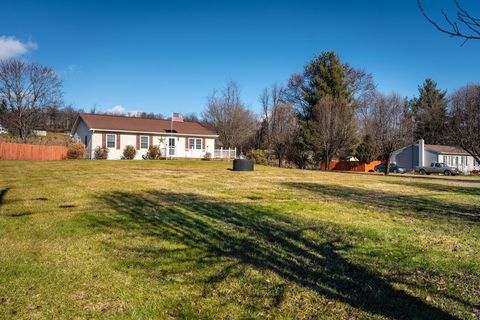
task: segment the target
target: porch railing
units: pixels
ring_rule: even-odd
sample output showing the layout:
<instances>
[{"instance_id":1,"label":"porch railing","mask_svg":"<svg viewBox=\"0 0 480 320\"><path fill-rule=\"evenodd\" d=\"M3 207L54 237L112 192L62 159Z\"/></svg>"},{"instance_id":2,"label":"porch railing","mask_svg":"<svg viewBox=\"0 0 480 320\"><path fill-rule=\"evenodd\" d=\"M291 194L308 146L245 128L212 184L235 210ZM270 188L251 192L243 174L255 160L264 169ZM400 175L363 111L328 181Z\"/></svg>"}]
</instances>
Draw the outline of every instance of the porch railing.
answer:
<instances>
[{"instance_id":1,"label":"porch railing","mask_svg":"<svg viewBox=\"0 0 480 320\"><path fill-rule=\"evenodd\" d=\"M173 157L173 158L177 157L196 158L201 158L205 157L206 153L210 153L210 156L215 159L235 159L237 154L237 148L232 148L224 149L222 148L218 149L214 149L213 152L207 149L197 150L192 150L186 149L185 152L178 150L177 147L163 147L162 150L162 156L168 158Z\"/></svg>"},{"instance_id":2,"label":"porch railing","mask_svg":"<svg viewBox=\"0 0 480 320\"><path fill-rule=\"evenodd\" d=\"M232 149L231 148L227 149L219 148L221 149L215 149L213 154L213 158L224 159L235 159L236 157L237 150L236 148Z\"/></svg>"}]
</instances>

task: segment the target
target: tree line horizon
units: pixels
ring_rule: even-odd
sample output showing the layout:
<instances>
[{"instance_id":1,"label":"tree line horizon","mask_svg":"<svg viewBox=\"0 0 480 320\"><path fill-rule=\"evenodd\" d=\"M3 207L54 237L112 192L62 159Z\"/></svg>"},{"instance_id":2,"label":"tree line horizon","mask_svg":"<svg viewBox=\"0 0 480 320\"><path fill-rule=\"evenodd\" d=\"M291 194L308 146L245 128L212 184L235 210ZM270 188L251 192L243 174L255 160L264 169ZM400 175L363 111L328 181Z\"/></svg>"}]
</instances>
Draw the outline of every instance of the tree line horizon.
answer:
<instances>
[{"instance_id":1,"label":"tree line horizon","mask_svg":"<svg viewBox=\"0 0 480 320\"><path fill-rule=\"evenodd\" d=\"M261 150L268 159L276 159L279 166L288 165L300 168L317 167L324 163L328 171L331 160L348 158L353 156L364 162L379 160L387 161L395 150L421 139L428 144L443 144L461 147L480 163L480 84L467 84L449 94L440 88L433 79L427 78L418 88L418 96L409 98L394 92L387 94L378 91L372 75L341 60L337 52L323 52L305 64L303 70L290 76L286 85L275 84L263 90L259 97L261 110L258 114L248 108L242 99L238 84L234 81L228 81L225 86L208 96L205 108L201 114L185 114L185 120L197 121L217 132L224 147L235 147L242 151ZM51 68L16 59L0 61L0 124L24 142L34 129L42 126L46 129L69 129L80 109L63 105L62 80ZM163 114L141 113L133 116L164 119ZM90 112L97 113L95 106Z\"/></svg>"}]
</instances>

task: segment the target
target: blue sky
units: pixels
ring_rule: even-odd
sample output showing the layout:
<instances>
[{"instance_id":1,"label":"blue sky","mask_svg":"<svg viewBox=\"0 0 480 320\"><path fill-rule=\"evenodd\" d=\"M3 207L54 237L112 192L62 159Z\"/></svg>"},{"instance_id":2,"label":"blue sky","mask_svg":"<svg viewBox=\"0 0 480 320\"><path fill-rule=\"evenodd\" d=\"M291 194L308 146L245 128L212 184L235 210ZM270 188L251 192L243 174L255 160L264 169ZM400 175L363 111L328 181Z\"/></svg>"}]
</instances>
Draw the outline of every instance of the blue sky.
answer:
<instances>
[{"instance_id":1,"label":"blue sky","mask_svg":"<svg viewBox=\"0 0 480 320\"><path fill-rule=\"evenodd\" d=\"M323 51L334 50L348 63L373 74L380 90L386 92L395 91L407 96L415 95L419 84L427 77L433 78L442 87L450 91L469 82L478 82L480 73L480 41L473 41L461 46L461 41L437 32L421 16L415 0L391 1L225 1L26 1L18 0L2 3L2 14L0 28L0 54L6 50L2 45L16 45L9 52L24 59L53 67L64 79L65 101L88 111L94 104L102 111L121 105L128 111L148 111L169 115L172 111L200 113L205 105L207 96L216 88L221 88L228 79L239 83L244 101L253 109L258 110L258 96L265 87L275 83L284 84L292 73L299 72L308 61ZM434 16L439 16L440 7L451 8L453 0L423 0L425 7ZM464 0L465 5L480 14L480 4L471 0Z\"/></svg>"}]
</instances>

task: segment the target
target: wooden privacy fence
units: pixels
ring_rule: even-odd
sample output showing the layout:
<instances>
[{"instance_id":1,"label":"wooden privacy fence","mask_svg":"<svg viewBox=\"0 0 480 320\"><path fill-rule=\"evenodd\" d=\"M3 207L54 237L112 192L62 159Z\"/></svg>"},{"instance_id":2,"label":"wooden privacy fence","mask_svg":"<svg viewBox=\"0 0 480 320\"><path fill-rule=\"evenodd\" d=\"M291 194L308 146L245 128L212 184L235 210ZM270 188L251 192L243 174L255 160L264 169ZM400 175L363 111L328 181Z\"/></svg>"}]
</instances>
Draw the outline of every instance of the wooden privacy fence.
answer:
<instances>
[{"instance_id":1,"label":"wooden privacy fence","mask_svg":"<svg viewBox=\"0 0 480 320\"><path fill-rule=\"evenodd\" d=\"M382 163L381 161L374 161L367 163L356 161L331 161L330 164L330 168L331 170L340 171L348 171L365 172L369 172L374 170L374 167ZM325 171L326 169L326 163L322 163L322 170Z\"/></svg>"},{"instance_id":2,"label":"wooden privacy fence","mask_svg":"<svg viewBox=\"0 0 480 320\"><path fill-rule=\"evenodd\" d=\"M67 148L63 146L35 145L28 144L6 143L0 143L0 160L62 160L66 159L67 155Z\"/></svg>"}]
</instances>

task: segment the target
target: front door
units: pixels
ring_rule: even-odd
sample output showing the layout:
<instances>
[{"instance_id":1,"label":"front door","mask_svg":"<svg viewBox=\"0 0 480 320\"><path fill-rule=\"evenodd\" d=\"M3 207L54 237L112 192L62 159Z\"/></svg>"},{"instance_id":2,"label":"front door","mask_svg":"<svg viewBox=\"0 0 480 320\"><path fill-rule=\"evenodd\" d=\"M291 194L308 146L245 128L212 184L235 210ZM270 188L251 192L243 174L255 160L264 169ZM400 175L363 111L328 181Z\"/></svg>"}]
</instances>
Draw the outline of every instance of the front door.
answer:
<instances>
[{"instance_id":1,"label":"front door","mask_svg":"<svg viewBox=\"0 0 480 320\"><path fill-rule=\"evenodd\" d=\"M174 156L175 154L175 143L176 139L171 137L170 137L168 141L169 151L169 156Z\"/></svg>"}]
</instances>

